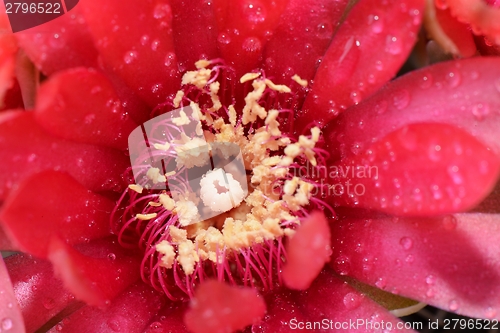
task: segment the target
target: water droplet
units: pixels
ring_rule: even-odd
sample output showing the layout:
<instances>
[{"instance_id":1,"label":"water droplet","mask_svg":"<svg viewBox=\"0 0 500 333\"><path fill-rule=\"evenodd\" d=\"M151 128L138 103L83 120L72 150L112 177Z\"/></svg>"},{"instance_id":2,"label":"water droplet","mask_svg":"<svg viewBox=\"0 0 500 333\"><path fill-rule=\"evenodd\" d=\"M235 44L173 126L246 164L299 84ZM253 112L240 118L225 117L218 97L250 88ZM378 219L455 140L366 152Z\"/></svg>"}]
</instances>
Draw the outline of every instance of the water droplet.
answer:
<instances>
[{"instance_id":1,"label":"water droplet","mask_svg":"<svg viewBox=\"0 0 500 333\"><path fill-rule=\"evenodd\" d=\"M137 52L135 51L129 51L125 54L124 58L124 62L127 64L129 64L133 62L137 57Z\"/></svg>"},{"instance_id":2,"label":"water droplet","mask_svg":"<svg viewBox=\"0 0 500 333\"><path fill-rule=\"evenodd\" d=\"M155 94L164 87L162 87L162 84L161 84L156 84L152 86L151 90L153 94Z\"/></svg>"},{"instance_id":3,"label":"water droplet","mask_svg":"<svg viewBox=\"0 0 500 333\"><path fill-rule=\"evenodd\" d=\"M409 250L411 249L413 245L413 241L408 237L402 237L400 240L400 244L405 250Z\"/></svg>"},{"instance_id":4,"label":"water droplet","mask_svg":"<svg viewBox=\"0 0 500 333\"><path fill-rule=\"evenodd\" d=\"M386 287L387 283L384 278L380 278L375 282L375 286L379 288L380 289L384 289Z\"/></svg>"},{"instance_id":5,"label":"water droplet","mask_svg":"<svg viewBox=\"0 0 500 333\"><path fill-rule=\"evenodd\" d=\"M162 3L164 4L159 4L155 6L154 10L153 15L155 19L160 19L167 18L171 16L171 10L170 5Z\"/></svg>"},{"instance_id":6,"label":"water droplet","mask_svg":"<svg viewBox=\"0 0 500 333\"><path fill-rule=\"evenodd\" d=\"M407 263L413 263L414 261L414 256L412 255L408 255L405 260Z\"/></svg>"},{"instance_id":7,"label":"water droplet","mask_svg":"<svg viewBox=\"0 0 500 333\"><path fill-rule=\"evenodd\" d=\"M488 116L490 113L490 108L488 104L484 103L480 103L478 104L473 106L472 108L472 112L474 116L477 120L484 120L486 116Z\"/></svg>"},{"instance_id":8,"label":"water droplet","mask_svg":"<svg viewBox=\"0 0 500 333\"><path fill-rule=\"evenodd\" d=\"M351 98L355 104L358 104L361 100L361 96L359 91L352 91L350 95Z\"/></svg>"},{"instance_id":9,"label":"water droplet","mask_svg":"<svg viewBox=\"0 0 500 333\"><path fill-rule=\"evenodd\" d=\"M410 101L410 93L406 90L405 89L397 91L393 97L393 104L397 109L402 110L406 108L409 105Z\"/></svg>"},{"instance_id":10,"label":"water droplet","mask_svg":"<svg viewBox=\"0 0 500 333\"><path fill-rule=\"evenodd\" d=\"M351 265L350 260L347 256L343 255L340 256L336 258L334 268L337 273L341 275L347 275L350 270Z\"/></svg>"},{"instance_id":11,"label":"water droplet","mask_svg":"<svg viewBox=\"0 0 500 333\"><path fill-rule=\"evenodd\" d=\"M121 328L118 322L119 321L113 320L109 320L111 321L107 321L109 322L107 323L109 327L110 327L112 331L117 332L121 331Z\"/></svg>"},{"instance_id":12,"label":"water droplet","mask_svg":"<svg viewBox=\"0 0 500 333\"><path fill-rule=\"evenodd\" d=\"M170 52L166 55L164 63L166 65L164 66L170 67L174 63L176 59L176 55L172 52Z\"/></svg>"},{"instance_id":13,"label":"water droplet","mask_svg":"<svg viewBox=\"0 0 500 333\"><path fill-rule=\"evenodd\" d=\"M109 260L114 260L116 259L116 255L113 253L109 253L107 257L108 257Z\"/></svg>"},{"instance_id":14,"label":"water droplet","mask_svg":"<svg viewBox=\"0 0 500 333\"><path fill-rule=\"evenodd\" d=\"M386 112L388 105L387 101L383 100L380 101L380 102L375 105L375 110L377 113L378 114L382 114Z\"/></svg>"},{"instance_id":15,"label":"water droplet","mask_svg":"<svg viewBox=\"0 0 500 333\"><path fill-rule=\"evenodd\" d=\"M447 0L434 0L435 4L438 9L444 10L448 8Z\"/></svg>"},{"instance_id":16,"label":"water droplet","mask_svg":"<svg viewBox=\"0 0 500 333\"><path fill-rule=\"evenodd\" d=\"M259 3L254 0L254 1L250 3L246 3L243 8L243 11L246 17L250 24L260 24L264 22L265 22L267 15L266 9L263 5Z\"/></svg>"},{"instance_id":17,"label":"water droplet","mask_svg":"<svg viewBox=\"0 0 500 333\"><path fill-rule=\"evenodd\" d=\"M370 26L372 32L377 34L382 32L384 28L384 24L380 16L376 15L369 15L368 19L368 23Z\"/></svg>"},{"instance_id":18,"label":"water droplet","mask_svg":"<svg viewBox=\"0 0 500 333\"><path fill-rule=\"evenodd\" d=\"M56 327L55 327L57 331L62 331L63 327L63 325L61 324L57 324Z\"/></svg>"},{"instance_id":19,"label":"water droplet","mask_svg":"<svg viewBox=\"0 0 500 333\"><path fill-rule=\"evenodd\" d=\"M461 81L461 76L459 72L457 71L450 71L445 77L446 80L448 84L451 88L454 88L460 85Z\"/></svg>"},{"instance_id":20,"label":"water droplet","mask_svg":"<svg viewBox=\"0 0 500 333\"><path fill-rule=\"evenodd\" d=\"M443 227L447 230L452 230L456 229L457 223L457 221L455 217L453 216L447 216L442 219Z\"/></svg>"},{"instance_id":21,"label":"water droplet","mask_svg":"<svg viewBox=\"0 0 500 333\"><path fill-rule=\"evenodd\" d=\"M352 310L358 307L361 303L361 298L358 294L354 293L349 293L345 295L343 299L343 302L347 309Z\"/></svg>"},{"instance_id":22,"label":"water droplet","mask_svg":"<svg viewBox=\"0 0 500 333\"><path fill-rule=\"evenodd\" d=\"M362 149L362 144L358 142L355 142L351 147L351 151L356 155L358 155Z\"/></svg>"},{"instance_id":23,"label":"water droplet","mask_svg":"<svg viewBox=\"0 0 500 333\"><path fill-rule=\"evenodd\" d=\"M426 292L426 296L430 298L435 296L435 291L433 289L430 289Z\"/></svg>"},{"instance_id":24,"label":"water droplet","mask_svg":"<svg viewBox=\"0 0 500 333\"><path fill-rule=\"evenodd\" d=\"M382 71L384 68L384 66L381 60L377 60L375 63L375 66L377 70Z\"/></svg>"},{"instance_id":25,"label":"water droplet","mask_svg":"<svg viewBox=\"0 0 500 333\"><path fill-rule=\"evenodd\" d=\"M409 15L413 18L412 21L413 25L418 26L421 24L422 20L422 16L420 15L420 11L417 9L412 9L409 11Z\"/></svg>"},{"instance_id":26,"label":"water droplet","mask_svg":"<svg viewBox=\"0 0 500 333\"><path fill-rule=\"evenodd\" d=\"M84 122L87 126L88 125L90 124L95 120L96 116L95 114L88 114L86 117L85 115Z\"/></svg>"},{"instance_id":27,"label":"water droplet","mask_svg":"<svg viewBox=\"0 0 500 333\"><path fill-rule=\"evenodd\" d=\"M55 307L55 300L51 298L47 298L42 301L43 306L48 310L49 310Z\"/></svg>"},{"instance_id":28,"label":"water droplet","mask_svg":"<svg viewBox=\"0 0 500 333\"><path fill-rule=\"evenodd\" d=\"M242 47L245 51L253 53L259 53L262 48L262 44L260 40L258 38L250 37L246 39L245 39L242 45Z\"/></svg>"},{"instance_id":29,"label":"water droplet","mask_svg":"<svg viewBox=\"0 0 500 333\"><path fill-rule=\"evenodd\" d=\"M2 330L7 331L13 328L13 323L11 319L9 318L3 318L1 322L1 326Z\"/></svg>"},{"instance_id":30,"label":"water droplet","mask_svg":"<svg viewBox=\"0 0 500 333\"><path fill-rule=\"evenodd\" d=\"M398 196L394 196L393 199L393 205L396 206L396 207L401 205L402 204L402 200L400 196L396 195Z\"/></svg>"},{"instance_id":31,"label":"water droplet","mask_svg":"<svg viewBox=\"0 0 500 333\"><path fill-rule=\"evenodd\" d=\"M220 44L227 45L231 42L231 40L230 36L226 33L220 33L217 39Z\"/></svg>"},{"instance_id":32,"label":"water droplet","mask_svg":"<svg viewBox=\"0 0 500 333\"><path fill-rule=\"evenodd\" d=\"M419 86L423 89L427 89L431 87L433 83L433 78L431 74L430 73L426 73L422 78L419 84Z\"/></svg>"},{"instance_id":33,"label":"water droplet","mask_svg":"<svg viewBox=\"0 0 500 333\"><path fill-rule=\"evenodd\" d=\"M385 51L389 53L395 55L401 53L403 46L401 39L391 35L388 35L386 39L386 44Z\"/></svg>"},{"instance_id":34,"label":"water droplet","mask_svg":"<svg viewBox=\"0 0 500 333\"><path fill-rule=\"evenodd\" d=\"M451 300L449 303L449 310L452 311L456 311L459 307L459 306L456 300Z\"/></svg>"},{"instance_id":35,"label":"water droplet","mask_svg":"<svg viewBox=\"0 0 500 333\"><path fill-rule=\"evenodd\" d=\"M496 316L497 312L494 308L490 307L488 307L485 312L485 317L488 319L492 319Z\"/></svg>"},{"instance_id":36,"label":"water droplet","mask_svg":"<svg viewBox=\"0 0 500 333\"><path fill-rule=\"evenodd\" d=\"M458 166L454 165L455 166L450 166L447 171L448 171L449 176L450 176L455 184L459 185L463 183L463 178L459 172L460 171Z\"/></svg>"},{"instance_id":37,"label":"water droplet","mask_svg":"<svg viewBox=\"0 0 500 333\"><path fill-rule=\"evenodd\" d=\"M428 275L425 280L426 284L431 285L433 285L434 284L436 280L434 276L432 275Z\"/></svg>"},{"instance_id":38,"label":"water droplet","mask_svg":"<svg viewBox=\"0 0 500 333\"><path fill-rule=\"evenodd\" d=\"M145 46L148 42L150 38L148 35L143 35L140 39L140 41L141 45Z\"/></svg>"},{"instance_id":39,"label":"water droplet","mask_svg":"<svg viewBox=\"0 0 500 333\"><path fill-rule=\"evenodd\" d=\"M156 39L152 41L151 45L151 49L154 51L156 51L158 49L160 42L158 39Z\"/></svg>"},{"instance_id":40,"label":"water droplet","mask_svg":"<svg viewBox=\"0 0 500 333\"><path fill-rule=\"evenodd\" d=\"M331 37L333 33L333 27L331 23L327 22L323 23L321 23L317 25L316 32L316 36L320 38L331 38Z\"/></svg>"}]
</instances>

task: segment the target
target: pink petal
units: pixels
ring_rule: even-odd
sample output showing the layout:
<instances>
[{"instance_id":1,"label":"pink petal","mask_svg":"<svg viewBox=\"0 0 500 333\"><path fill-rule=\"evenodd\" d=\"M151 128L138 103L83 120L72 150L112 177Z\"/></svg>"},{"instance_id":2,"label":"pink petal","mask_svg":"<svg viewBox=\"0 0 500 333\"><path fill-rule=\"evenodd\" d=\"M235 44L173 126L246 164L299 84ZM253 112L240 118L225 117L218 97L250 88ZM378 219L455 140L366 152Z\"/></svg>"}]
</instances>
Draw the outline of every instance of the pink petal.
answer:
<instances>
[{"instance_id":1,"label":"pink petal","mask_svg":"<svg viewBox=\"0 0 500 333\"><path fill-rule=\"evenodd\" d=\"M110 238L93 241L88 244L79 246L78 250L69 246L56 237L51 237L48 259L53 263L55 273L63 280L65 286L79 299L85 301L88 305L103 307L130 285L139 279L140 263L140 258L137 253L133 254L123 248Z\"/></svg>"},{"instance_id":2,"label":"pink petal","mask_svg":"<svg viewBox=\"0 0 500 333\"><path fill-rule=\"evenodd\" d=\"M218 57L216 20L213 9L212 3L202 0L170 0L170 4L173 14L173 36L175 44L175 49L179 63L179 68L183 69L195 70L195 62L201 59L214 59Z\"/></svg>"},{"instance_id":3,"label":"pink petal","mask_svg":"<svg viewBox=\"0 0 500 333\"><path fill-rule=\"evenodd\" d=\"M216 333L231 332L242 329L251 324L261 320L264 315L266 310L266 306L263 298L258 295L256 290L251 288L246 287L230 286L224 283L214 280L202 282L196 291L195 297L191 302L191 308L185 313L184 321L189 330L195 333L203 333L207 332Z\"/></svg>"},{"instance_id":4,"label":"pink petal","mask_svg":"<svg viewBox=\"0 0 500 333\"><path fill-rule=\"evenodd\" d=\"M323 125L348 107L359 102L377 90L386 82L394 76L407 58L415 42L420 25L424 8L424 0L411 0L392 2L386 2L378 0L370 0L357 3L349 13L347 19L343 22L330 45L314 78L314 85L306 100L303 108L304 113L296 122L298 132L305 126L313 122Z\"/></svg>"},{"instance_id":5,"label":"pink petal","mask_svg":"<svg viewBox=\"0 0 500 333\"><path fill-rule=\"evenodd\" d=\"M341 218L332 225L334 259L331 264L339 274L346 274L359 280L390 292L400 294L448 310L472 317L487 318L500 318L500 266L498 255L500 248L500 220L498 215L479 214L459 214L459 215L428 219L403 219L382 217L369 219L351 218Z\"/></svg>"},{"instance_id":6,"label":"pink petal","mask_svg":"<svg viewBox=\"0 0 500 333\"><path fill-rule=\"evenodd\" d=\"M306 0L290 0L280 18L279 24L265 48L264 65L267 73L276 83L289 84L292 76L296 74L308 81L312 80L318 66L330 43L335 30L343 14L347 4L346 0L337 1L333 0L322 1Z\"/></svg>"},{"instance_id":7,"label":"pink petal","mask_svg":"<svg viewBox=\"0 0 500 333\"><path fill-rule=\"evenodd\" d=\"M172 12L167 0L156 0L148 2L130 2L125 6L121 0L110 0L105 2L94 0L84 0L79 3L82 8L98 50L106 66L110 68L117 74L142 98L153 107L166 101L168 95L174 93L179 86L178 70L172 33Z\"/></svg>"},{"instance_id":8,"label":"pink petal","mask_svg":"<svg viewBox=\"0 0 500 333\"><path fill-rule=\"evenodd\" d=\"M15 81L15 65L16 55L18 48L14 35L10 32L10 28L3 1L0 5L0 77L0 108L4 107L4 98L6 93L13 85Z\"/></svg>"},{"instance_id":9,"label":"pink petal","mask_svg":"<svg viewBox=\"0 0 500 333\"><path fill-rule=\"evenodd\" d=\"M214 3L214 8L219 34L217 40L217 46L222 57L227 63L235 69L238 78L244 74L260 67L263 51L269 35L277 26L281 15L284 10L288 0L267 1L227 0L216 0Z\"/></svg>"},{"instance_id":10,"label":"pink petal","mask_svg":"<svg viewBox=\"0 0 500 333\"><path fill-rule=\"evenodd\" d=\"M268 315L261 325L254 325L252 332L292 332L301 330L315 332L337 332L337 331L358 333L369 332L378 332L382 330L392 328L391 332L414 332L410 330L405 330L403 323L393 316L386 310L338 278L328 267L318 277L307 291L290 293L285 291L281 291L272 296L271 303L276 299L279 308L271 306ZM325 323L323 327L306 327L308 321L311 326L314 322Z\"/></svg>"},{"instance_id":11,"label":"pink petal","mask_svg":"<svg viewBox=\"0 0 500 333\"><path fill-rule=\"evenodd\" d=\"M56 325L48 332L55 333L61 332L76 333L104 333L113 332L142 333L147 326L148 322L157 312L165 302L161 294L142 283L138 283L131 286L112 301L108 308L103 310L93 307L87 306L76 312Z\"/></svg>"},{"instance_id":12,"label":"pink petal","mask_svg":"<svg viewBox=\"0 0 500 333\"><path fill-rule=\"evenodd\" d=\"M290 240L286 247L287 253L287 261L283 269L282 276L286 286L293 289L299 289L304 290L308 288L312 282L320 272L325 264L329 260L331 252L330 247L330 230L324 213L317 211L314 212L304 221Z\"/></svg>"},{"instance_id":13,"label":"pink petal","mask_svg":"<svg viewBox=\"0 0 500 333\"><path fill-rule=\"evenodd\" d=\"M57 136L79 142L106 146L123 150L127 148L127 140L130 133L137 126L124 111L120 102L112 86L105 76L93 70L79 68L59 73L50 77L40 88L35 109L36 120L50 133Z\"/></svg>"},{"instance_id":14,"label":"pink petal","mask_svg":"<svg viewBox=\"0 0 500 333\"><path fill-rule=\"evenodd\" d=\"M54 277L51 264L47 261L36 259L28 255L21 254L8 257L5 260L13 285L15 294L20 305L27 332L34 332L68 306L75 303L74 297L63 288L62 281Z\"/></svg>"},{"instance_id":15,"label":"pink petal","mask_svg":"<svg viewBox=\"0 0 500 333\"><path fill-rule=\"evenodd\" d=\"M497 156L476 139L464 131L448 124L424 123L408 125L389 134L355 155L342 161L339 166L339 173L331 175L333 202L339 196L351 205L379 210L397 215L418 216L436 215L468 210L472 208L485 198L496 184L500 170L500 161Z\"/></svg>"},{"instance_id":16,"label":"pink petal","mask_svg":"<svg viewBox=\"0 0 500 333\"><path fill-rule=\"evenodd\" d=\"M500 128L500 114L494 111L500 109L500 57L477 57L441 63L415 71L401 77L390 83L366 101L351 108L328 126L325 130L326 141L330 143L330 151L336 156L350 154L352 149L362 149L373 140L377 140L398 128L416 122L436 122L453 124L464 129L500 154L500 144L498 128Z\"/></svg>"},{"instance_id":17,"label":"pink petal","mask_svg":"<svg viewBox=\"0 0 500 333\"><path fill-rule=\"evenodd\" d=\"M18 245L21 250L46 259L49 244L52 236L57 236L69 244L76 244L85 242L91 239L103 237L110 234L109 214L113 210L115 203L103 196L95 194L88 190L68 174L55 171L45 171L24 179L15 190L13 190L0 211L0 219L12 241Z\"/></svg>"},{"instance_id":18,"label":"pink petal","mask_svg":"<svg viewBox=\"0 0 500 333\"><path fill-rule=\"evenodd\" d=\"M83 15L79 5L68 14L39 26L15 34L21 47L35 64L45 75L49 75L57 71L79 66L92 67L97 67L97 51L91 38Z\"/></svg>"},{"instance_id":19,"label":"pink petal","mask_svg":"<svg viewBox=\"0 0 500 333\"><path fill-rule=\"evenodd\" d=\"M0 166L0 200L5 199L11 188L26 176L45 170L58 170L67 172L87 188L94 191L113 190L121 191L124 187L121 176L124 171L130 164L126 156L120 151L108 148L70 142L66 140L57 139L44 132L36 122L32 112L11 112L3 112L0 116L0 158L3 162Z\"/></svg>"},{"instance_id":20,"label":"pink petal","mask_svg":"<svg viewBox=\"0 0 500 333\"><path fill-rule=\"evenodd\" d=\"M8 331L18 333L25 333L25 327L20 307L15 296L15 292L13 289L7 268L3 260L0 260L0 284L1 288L0 299L0 328L4 331Z\"/></svg>"}]
</instances>

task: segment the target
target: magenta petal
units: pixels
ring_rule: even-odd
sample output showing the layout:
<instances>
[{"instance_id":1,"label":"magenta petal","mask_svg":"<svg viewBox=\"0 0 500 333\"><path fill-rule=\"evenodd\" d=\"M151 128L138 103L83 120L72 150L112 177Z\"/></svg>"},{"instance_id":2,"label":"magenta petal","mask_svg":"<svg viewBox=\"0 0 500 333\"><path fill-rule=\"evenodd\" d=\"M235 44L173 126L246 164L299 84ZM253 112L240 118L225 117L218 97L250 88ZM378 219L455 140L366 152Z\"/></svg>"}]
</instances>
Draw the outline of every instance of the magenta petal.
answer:
<instances>
[{"instance_id":1,"label":"magenta petal","mask_svg":"<svg viewBox=\"0 0 500 333\"><path fill-rule=\"evenodd\" d=\"M21 310L15 295L15 291L11 282L7 268L3 260L0 261L0 286L2 292L0 294L0 328L5 331L16 333L25 333L25 327Z\"/></svg>"},{"instance_id":2,"label":"magenta petal","mask_svg":"<svg viewBox=\"0 0 500 333\"><path fill-rule=\"evenodd\" d=\"M372 97L360 104L351 108L325 129L325 135L335 156L350 154L351 149L368 145L372 139L379 139L396 129L410 123L421 122L436 122L453 124L464 129L485 143L496 152L500 154L500 113L494 111L500 109L500 57L478 57L442 63L415 71L401 77L390 83Z\"/></svg>"},{"instance_id":3,"label":"magenta petal","mask_svg":"<svg viewBox=\"0 0 500 333\"><path fill-rule=\"evenodd\" d=\"M55 333L64 332L71 333L106 333L113 332L136 333L142 333L150 320L157 312L161 308L165 301L158 292L147 286L142 283L138 283L131 286L113 300L109 306L103 310L89 306L83 308L62 321L48 332Z\"/></svg>"},{"instance_id":4,"label":"magenta petal","mask_svg":"<svg viewBox=\"0 0 500 333\"><path fill-rule=\"evenodd\" d=\"M404 324L383 308L338 278L330 269L326 267L307 291L299 292L287 292L281 291L274 295L270 295L270 302L275 303L269 308L269 312L262 324L253 326L253 331L262 332L275 332L279 333L292 332L301 330L315 332L335 332L339 331L356 333L371 332L378 332L382 330L382 324L385 329L392 328L391 332L414 332L410 330L404 330ZM306 327L306 322L314 322L325 323L326 327Z\"/></svg>"},{"instance_id":5,"label":"magenta petal","mask_svg":"<svg viewBox=\"0 0 500 333\"><path fill-rule=\"evenodd\" d=\"M96 191L114 190L119 191L123 190L122 173L131 164L125 155L118 150L90 145L77 143L55 138L42 130L35 120L32 112L12 112L1 113L0 118L0 160L4 161L0 165L0 200L5 199L11 188L26 176L45 170L58 170L67 172L87 188Z\"/></svg>"},{"instance_id":6,"label":"magenta petal","mask_svg":"<svg viewBox=\"0 0 500 333\"><path fill-rule=\"evenodd\" d=\"M13 285L16 296L21 308L27 332L33 332L37 330L52 318L69 305L75 302L73 296L68 293L63 287L62 281L54 277L51 264L47 261L36 259L30 256L22 254L9 257L5 259Z\"/></svg>"},{"instance_id":7,"label":"magenta petal","mask_svg":"<svg viewBox=\"0 0 500 333\"><path fill-rule=\"evenodd\" d=\"M326 51L347 4L347 0L330 0L326 1L304 0L290 0L280 18L280 22L271 39L266 45L264 59L266 74L276 82L284 84L289 84L291 77L295 74L308 81L312 80L316 71L319 61Z\"/></svg>"},{"instance_id":8,"label":"magenta petal","mask_svg":"<svg viewBox=\"0 0 500 333\"><path fill-rule=\"evenodd\" d=\"M57 136L79 142L106 146L123 150L127 148L127 141L129 133L138 126L124 112L120 101L111 84L106 77L94 70L80 68L66 71L50 77L40 88L35 109L35 116L38 122L50 133Z\"/></svg>"},{"instance_id":9,"label":"magenta petal","mask_svg":"<svg viewBox=\"0 0 500 333\"><path fill-rule=\"evenodd\" d=\"M500 161L495 154L467 132L447 124L424 123L422 124L410 124L387 135L357 154L351 153L352 157L342 160L337 174L330 175L333 186L333 201L340 197L346 203L350 205L374 209L397 215L417 216L437 215L470 210L485 198L497 183L500 167Z\"/></svg>"},{"instance_id":10,"label":"magenta petal","mask_svg":"<svg viewBox=\"0 0 500 333\"><path fill-rule=\"evenodd\" d=\"M333 248L332 265L338 273L348 275L379 288L465 315L480 318L500 318L500 264L498 254L500 250L500 219L499 215L475 214L459 214L459 215L430 219L402 219L386 218L362 219L356 218L340 219L332 224Z\"/></svg>"},{"instance_id":11,"label":"magenta petal","mask_svg":"<svg viewBox=\"0 0 500 333\"><path fill-rule=\"evenodd\" d=\"M90 67L97 67L97 60L98 54L90 35L79 5L67 15L64 15L54 20L33 28L15 34L18 40L19 44L38 68L46 75L52 74L57 71L79 66Z\"/></svg>"},{"instance_id":12,"label":"magenta petal","mask_svg":"<svg viewBox=\"0 0 500 333\"><path fill-rule=\"evenodd\" d=\"M349 13L346 19L339 28L330 45L314 78L314 84L304 104L304 115L297 121L298 129L314 121L322 125L326 123L348 107L359 102L374 92L395 75L406 59L412 48L417 36L424 8L424 0L389 1L370 0L358 2Z\"/></svg>"},{"instance_id":13,"label":"magenta petal","mask_svg":"<svg viewBox=\"0 0 500 333\"><path fill-rule=\"evenodd\" d=\"M132 254L121 247L111 238L93 241L88 244L81 245L76 249L71 247L56 237L52 237L49 249L49 260L53 263L55 274L62 279L67 289L71 291L78 299L85 301L88 305L103 307L129 286L140 278L140 259L137 253Z\"/></svg>"},{"instance_id":14,"label":"magenta petal","mask_svg":"<svg viewBox=\"0 0 500 333\"><path fill-rule=\"evenodd\" d=\"M54 171L45 171L24 179L8 198L0 211L0 219L14 243L18 244L19 248L39 257L46 258L51 236L57 236L70 244L84 243L90 239L100 238L110 234L109 213L114 209L114 202L103 196L92 193L84 187L68 174Z\"/></svg>"},{"instance_id":15,"label":"magenta petal","mask_svg":"<svg viewBox=\"0 0 500 333\"><path fill-rule=\"evenodd\" d=\"M82 0L79 4L82 8L98 50L106 67L110 68L123 79L125 83L129 86L152 107L164 102L169 94L174 93L179 86L178 68L172 33L172 11L167 1L163 0L129 2L124 6L122 0L108 0L104 2L96 0Z\"/></svg>"}]
</instances>

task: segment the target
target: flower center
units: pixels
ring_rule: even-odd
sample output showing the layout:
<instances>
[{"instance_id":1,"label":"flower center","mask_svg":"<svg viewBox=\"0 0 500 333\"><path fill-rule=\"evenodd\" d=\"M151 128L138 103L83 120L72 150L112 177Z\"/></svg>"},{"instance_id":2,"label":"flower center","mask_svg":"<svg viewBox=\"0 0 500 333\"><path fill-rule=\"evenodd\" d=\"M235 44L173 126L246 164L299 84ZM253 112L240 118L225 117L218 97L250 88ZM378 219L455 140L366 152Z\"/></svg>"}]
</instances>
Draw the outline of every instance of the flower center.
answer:
<instances>
[{"instance_id":1,"label":"flower center","mask_svg":"<svg viewBox=\"0 0 500 333\"><path fill-rule=\"evenodd\" d=\"M184 73L182 86L171 103L175 110L156 117L131 134L129 144L141 139L144 144L130 147L135 184L131 184L120 200L112 216L114 226L122 246L138 246L144 252L141 273L143 279L172 299L192 296L194 286L208 276L233 283L268 289L281 284L280 267L286 259L284 238L292 236L296 228L314 207L323 209L326 205L314 195L321 191L321 185L308 176L313 168L324 168L326 153L316 146L321 139L320 129L312 127L310 135L300 135L297 140L291 135L292 131L283 129L285 122L292 123L293 110L280 107L282 94L292 95L291 87L276 84L259 73L248 73L238 81L242 86L251 86L241 106L226 101L234 101L234 96L227 97L227 89L221 89L221 85L227 85L230 70L214 61L202 60L196 63L197 70ZM307 83L295 76L294 89L304 89Z\"/></svg>"}]
</instances>

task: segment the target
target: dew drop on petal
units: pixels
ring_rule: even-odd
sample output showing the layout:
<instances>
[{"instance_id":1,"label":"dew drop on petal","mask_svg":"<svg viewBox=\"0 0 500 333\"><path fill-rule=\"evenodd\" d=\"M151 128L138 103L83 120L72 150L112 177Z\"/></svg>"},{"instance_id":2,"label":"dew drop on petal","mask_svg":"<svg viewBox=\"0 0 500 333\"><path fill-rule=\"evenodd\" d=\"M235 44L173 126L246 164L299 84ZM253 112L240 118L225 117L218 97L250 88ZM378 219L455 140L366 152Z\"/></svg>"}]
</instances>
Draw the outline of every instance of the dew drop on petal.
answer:
<instances>
[{"instance_id":1,"label":"dew drop on petal","mask_svg":"<svg viewBox=\"0 0 500 333\"><path fill-rule=\"evenodd\" d=\"M426 284L431 285L433 285L434 284L436 279L435 278L433 275L428 275L425 280Z\"/></svg>"},{"instance_id":2,"label":"dew drop on petal","mask_svg":"<svg viewBox=\"0 0 500 333\"><path fill-rule=\"evenodd\" d=\"M388 35L386 39L386 45L385 50L389 53L395 55L400 54L403 48L403 45L401 39L391 35Z\"/></svg>"},{"instance_id":3,"label":"dew drop on petal","mask_svg":"<svg viewBox=\"0 0 500 333\"><path fill-rule=\"evenodd\" d=\"M454 88L460 85L461 81L461 76L459 72L457 71L450 71L445 77L446 81L451 88Z\"/></svg>"},{"instance_id":4,"label":"dew drop on petal","mask_svg":"<svg viewBox=\"0 0 500 333\"><path fill-rule=\"evenodd\" d=\"M409 250L411 249L413 245L413 241L408 237L402 237L400 240L400 244L405 250Z\"/></svg>"},{"instance_id":5,"label":"dew drop on petal","mask_svg":"<svg viewBox=\"0 0 500 333\"><path fill-rule=\"evenodd\" d=\"M135 51L128 51L124 56L124 62L127 64L129 64L133 62L137 57L137 52Z\"/></svg>"},{"instance_id":6,"label":"dew drop on petal","mask_svg":"<svg viewBox=\"0 0 500 333\"><path fill-rule=\"evenodd\" d=\"M455 300L451 300L449 303L449 310L452 311L456 311L459 307L458 302Z\"/></svg>"},{"instance_id":7,"label":"dew drop on petal","mask_svg":"<svg viewBox=\"0 0 500 333\"><path fill-rule=\"evenodd\" d=\"M430 73L426 73L422 78L419 83L419 86L423 89L427 89L431 87L433 83L433 78L431 74Z\"/></svg>"},{"instance_id":8,"label":"dew drop on petal","mask_svg":"<svg viewBox=\"0 0 500 333\"><path fill-rule=\"evenodd\" d=\"M346 275L349 273L351 266L350 260L347 256L343 255L341 255L335 259L334 266L335 271L339 274L342 275Z\"/></svg>"},{"instance_id":9,"label":"dew drop on petal","mask_svg":"<svg viewBox=\"0 0 500 333\"><path fill-rule=\"evenodd\" d=\"M413 263L414 261L414 256L412 255L408 255L405 260L407 263Z\"/></svg>"},{"instance_id":10,"label":"dew drop on petal","mask_svg":"<svg viewBox=\"0 0 500 333\"><path fill-rule=\"evenodd\" d=\"M220 33L217 39L220 44L227 45L231 42L231 40L230 36L226 33Z\"/></svg>"},{"instance_id":11,"label":"dew drop on petal","mask_svg":"<svg viewBox=\"0 0 500 333\"><path fill-rule=\"evenodd\" d=\"M370 26L372 32L377 34L382 32L384 29L384 24L380 16L376 15L370 15L368 18L368 23Z\"/></svg>"},{"instance_id":12,"label":"dew drop on petal","mask_svg":"<svg viewBox=\"0 0 500 333\"><path fill-rule=\"evenodd\" d=\"M472 107L472 113L477 120L484 120L490 113L490 108L488 104L484 103L480 103L475 105Z\"/></svg>"},{"instance_id":13,"label":"dew drop on petal","mask_svg":"<svg viewBox=\"0 0 500 333\"><path fill-rule=\"evenodd\" d=\"M380 278L375 282L375 286L380 289L384 289L385 288L387 284L384 278Z\"/></svg>"},{"instance_id":14,"label":"dew drop on petal","mask_svg":"<svg viewBox=\"0 0 500 333\"><path fill-rule=\"evenodd\" d=\"M443 10L447 9L448 7L447 0L434 0L434 2L437 8Z\"/></svg>"},{"instance_id":15,"label":"dew drop on petal","mask_svg":"<svg viewBox=\"0 0 500 333\"><path fill-rule=\"evenodd\" d=\"M348 310L352 310L356 308L361 304L361 300L359 295L355 293L349 293L344 296L343 302L345 306Z\"/></svg>"},{"instance_id":16,"label":"dew drop on petal","mask_svg":"<svg viewBox=\"0 0 500 333\"><path fill-rule=\"evenodd\" d=\"M409 105L410 101L410 93L405 89L399 91L394 95L393 99L393 103L396 108L400 110L404 109Z\"/></svg>"},{"instance_id":17,"label":"dew drop on petal","mask_svg":"<svg viewBox=\"0 0 500 333\"><path fill-rule=\"evenodd\" d=\"M1 325L2 331L7 331L12 329L13 325L13 323L11 319L9 318L4 318L3 320L2 318Z\"/></svg>"}]
</instances>

